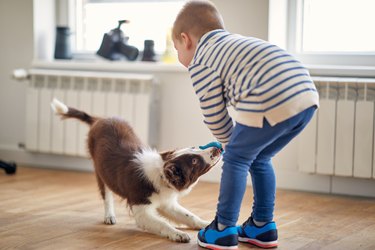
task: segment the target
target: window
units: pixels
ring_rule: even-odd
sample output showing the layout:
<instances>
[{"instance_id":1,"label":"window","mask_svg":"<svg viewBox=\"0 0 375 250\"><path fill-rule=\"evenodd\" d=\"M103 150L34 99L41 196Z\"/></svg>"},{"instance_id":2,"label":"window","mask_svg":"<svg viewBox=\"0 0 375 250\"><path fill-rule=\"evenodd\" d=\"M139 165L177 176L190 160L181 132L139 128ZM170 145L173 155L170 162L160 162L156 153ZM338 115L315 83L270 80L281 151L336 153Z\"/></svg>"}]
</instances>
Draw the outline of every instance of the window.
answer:
<instances>
[{"instance_id":1,"label":"window","mask_svg":"<svg viewBox=\"0 0 375 250\"><path fill-rule=\"evenodd\" d=\"M75 0L74 8L75 20L75 47L77 52L90 53L96 52L99 48L104 34L117 26L119 20L129 20L130 22L122 25L121 28L125 35L129 37L128 43L136 47L142 51L144 47L144 40L154 40L155 46L155 51L160 54L165 51L167 33L172 26L176 16L185 1L183 0L116 0Z\"/></svg>"},{"instance_id":2,"label":"window","mask_svg":"<svg viewBox=\"0 0 375 250\"><path fill-rule=\"evenodd\" d=\"M364 66L375 66L375 16L373 12L375 9L375 1L371 0L289 0L288 13L289 22L288 29L288 50L296 54L304 63L311 64L341 65Z\"/></svg>"},{"instance_id":3,"label":"window","mask_svg":"<svg viewBox=\"0 0 375 250\"><path fill-rule=\"evenodd\" d=\"M375 52L375 15L373 15L375 8L375 1L371 0L353 1L331 0L304 0L303 11L302 44L302 50L308 52L336 52L359 53Z\"/></svg>"}]
</instances>

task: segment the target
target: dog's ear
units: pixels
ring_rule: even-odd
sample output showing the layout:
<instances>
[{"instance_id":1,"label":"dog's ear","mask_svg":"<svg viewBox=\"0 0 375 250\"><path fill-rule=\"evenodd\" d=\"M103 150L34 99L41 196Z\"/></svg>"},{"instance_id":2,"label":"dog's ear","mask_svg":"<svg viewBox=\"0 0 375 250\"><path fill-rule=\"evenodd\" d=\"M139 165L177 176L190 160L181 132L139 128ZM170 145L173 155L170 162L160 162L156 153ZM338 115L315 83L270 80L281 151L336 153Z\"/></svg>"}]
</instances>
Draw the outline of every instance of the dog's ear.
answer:
<instances>
[{"instance_id":1,"label":"dog's ear","mask_svg":"<svg viewBox=\"0 0 375 250\"><path fill-rule=\"evenodd\" d=\"M175 162L169 161L165 163L163 171L164 171L165 176L168 180L177 190L181 190L185 187L186 181L185 174L183 170L181 165L177 162Z\"/></svg>"},{"instance_id":2,"label":"dog's ear","mask_svg":"<svg viewBox=\"0 0 375 250\"><path fill-rule=\"evenodd\" d=\"M162 158L163 161L165 162L171 160L175 151L176 150L169 150L171 151L161 152L160 154Z\"/></svg>"}]
</instances>

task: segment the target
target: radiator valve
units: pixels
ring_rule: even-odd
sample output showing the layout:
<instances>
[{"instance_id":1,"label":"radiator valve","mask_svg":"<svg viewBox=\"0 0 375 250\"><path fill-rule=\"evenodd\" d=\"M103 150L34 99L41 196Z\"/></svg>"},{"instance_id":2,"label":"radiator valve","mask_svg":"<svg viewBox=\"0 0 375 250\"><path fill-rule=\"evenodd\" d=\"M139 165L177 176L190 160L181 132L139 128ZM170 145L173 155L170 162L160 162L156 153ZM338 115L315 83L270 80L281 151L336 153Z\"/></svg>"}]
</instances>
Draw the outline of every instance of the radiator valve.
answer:
<instances>
[{"instance_id":1,"label":"radiator valve","mask_svg":"<svg viewBox=\"0 0 375 250\"><path fill-rule=\"evenodd\" d=\"M28 80L30 77L29 73L24 69L17 69L13 70L13 72L12 77L17 80L19 81Z\"/></svg>"}]
</instances>

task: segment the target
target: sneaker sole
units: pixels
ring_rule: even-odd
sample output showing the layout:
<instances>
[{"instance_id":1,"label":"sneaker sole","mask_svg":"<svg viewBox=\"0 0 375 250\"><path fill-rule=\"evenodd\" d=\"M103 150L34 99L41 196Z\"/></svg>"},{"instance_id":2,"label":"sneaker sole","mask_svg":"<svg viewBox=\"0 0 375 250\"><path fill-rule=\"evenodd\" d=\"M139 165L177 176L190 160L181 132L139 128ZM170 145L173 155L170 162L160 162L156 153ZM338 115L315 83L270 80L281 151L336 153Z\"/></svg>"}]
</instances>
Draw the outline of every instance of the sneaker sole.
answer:
<instances>
[{"instance_id":1,"label":"sneaker sole","mask_svg":"<svg viewBox=\"0 0 375 250\"><path fill-rule=\"evenodd\" d=\"M226 249L230 250L234 249L238 249L238 245L232 246L223 246L212 244L201 242L198 238L198 245L204 248L214 250L226 250Z\"/></svg>"},{"instance_id":2,"label":"sneaker sole","mask_svg":"<svg viewBox=\"0 0 375 250\"><path fill-rule=\"evenodd\" d=\"M254 239L243 237L238 237L238 241L245 243L249 243L256 246L263 248L276 248L278 246L278 242L276 241L264 242Z\"/></svg>"}]
</instances>

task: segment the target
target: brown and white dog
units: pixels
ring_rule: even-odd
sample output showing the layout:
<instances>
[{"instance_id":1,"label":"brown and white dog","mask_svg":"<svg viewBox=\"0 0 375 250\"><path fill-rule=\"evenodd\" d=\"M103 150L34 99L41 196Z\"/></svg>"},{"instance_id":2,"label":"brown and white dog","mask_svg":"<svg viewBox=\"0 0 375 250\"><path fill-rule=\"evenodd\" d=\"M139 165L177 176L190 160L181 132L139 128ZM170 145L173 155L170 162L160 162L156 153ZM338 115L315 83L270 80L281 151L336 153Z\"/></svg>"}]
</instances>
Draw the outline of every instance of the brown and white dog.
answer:
<instances>
[{"instance_id":1,"label":"brown and white dog","mask_svg":"<svg viewBox=\"0 0 375 250\"><path fill-rule=\"evenodd\" d=\"M163 236L178 242L189 242L190 238L188 234L175 228L162 217L159 212L169 219L180 224L184 224L193 229L199 229L209 224L183 207L178 202L178 198L182 195L189 193L200 177L211 169L221 159L221 151L217 148L208 148L204 150L193 148L187 148L182 150L159 153L144 145L137 136L129 124L120 118L100 118L91 116L82 111L67 106L55 98L51 104L52 110L63 118L75 118L90 125L90 130L88 134L88 148L93 161L98 184L105 208L104 224L115 224L114 200L112 192L118 195L126 200L134 216L137 226L149 232Z\"/></svg>"}]
</instances>

